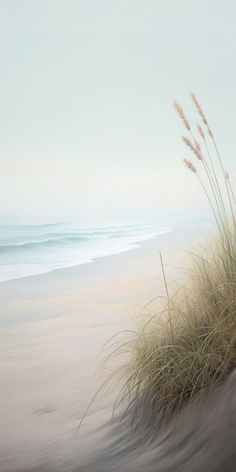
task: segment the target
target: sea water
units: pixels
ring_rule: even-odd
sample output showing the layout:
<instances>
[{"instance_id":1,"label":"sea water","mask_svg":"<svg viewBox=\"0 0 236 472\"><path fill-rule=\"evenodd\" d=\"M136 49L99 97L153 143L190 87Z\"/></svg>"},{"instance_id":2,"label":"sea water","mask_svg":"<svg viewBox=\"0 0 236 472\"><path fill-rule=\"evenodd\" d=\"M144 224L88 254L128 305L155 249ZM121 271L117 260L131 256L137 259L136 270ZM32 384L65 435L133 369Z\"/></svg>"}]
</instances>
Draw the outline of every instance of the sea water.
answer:
<instances>
[{"instance_id":1,"label":"sea water","mask_svg":"<svg viewBox=\"0 0 236 472\"><path fill-rule=\"evenodd\" d=\"M0 224L0 281L4 281L21 277L45 273L58 269L89 263L99 257L117 254L138 247L142 241L148 240L160 234L169 232L173 229L166 222L160 221L158 222L95 226L88 225L84 226L77 222L62 222L23 224Z\"/></svg>"}]
</instances>

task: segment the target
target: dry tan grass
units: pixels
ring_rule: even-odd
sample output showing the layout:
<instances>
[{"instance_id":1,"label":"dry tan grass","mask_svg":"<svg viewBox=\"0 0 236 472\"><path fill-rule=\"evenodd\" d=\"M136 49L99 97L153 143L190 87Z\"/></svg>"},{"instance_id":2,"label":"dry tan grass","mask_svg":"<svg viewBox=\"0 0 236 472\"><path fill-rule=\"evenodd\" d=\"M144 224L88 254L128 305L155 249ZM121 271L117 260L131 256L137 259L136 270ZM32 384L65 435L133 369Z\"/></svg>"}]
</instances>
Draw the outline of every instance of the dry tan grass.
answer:
<instances>
[{"instance_id":1,"label":"dry tan grass","mask_svg":"<svg viewBox=\"0 0 236 472\"><path fill-rule=\"evenodd\" d=\"M169 307L171 315L171 326L168 322L168 310L165 316L159 314L143 327L132 346L132 360L129 371L129 379L127 385L131 397L142 398L148 408L160 413L168 414L180 408L197 394L202 394L206 392L217 383L224 380L236 364L236 262L227 242L219 239L204 257L195 258L193 266L188 279L188 287L170 300Z\"/></svg>"},{"instance_id":2,"label":"dry tan grass","mask_svg":"<svg viewBox=\"0 0 236 472\"><path fill-rule=\"evenodd\" d=\"M192 98L199 114L208 132L207 137L199 124L197 129L202 141L206 143L205 152L198 147L193 133L181 106L175 102L174 106L188 131L192 140L185 138L184 142L197 158L201 168L197 169L191 161L184 159L186 165L198 178L211 206L217 226L216 236L208 250L193 259L186 287L177 295L167 301L166 317L157 313L138 333L135 340L130 343L131 359L128 370L128 377L125 388L131 404L141 403L148 415L162 414L163 419L182 407L198 395L203 395L227 377L236 364L236 243L235 220L235 198L229 180L229 175L224 170L221 158L206 117L196 97L192 93ZM207 140L212 140L216 155L210 155Z\"/></svg>"}]
</instances>

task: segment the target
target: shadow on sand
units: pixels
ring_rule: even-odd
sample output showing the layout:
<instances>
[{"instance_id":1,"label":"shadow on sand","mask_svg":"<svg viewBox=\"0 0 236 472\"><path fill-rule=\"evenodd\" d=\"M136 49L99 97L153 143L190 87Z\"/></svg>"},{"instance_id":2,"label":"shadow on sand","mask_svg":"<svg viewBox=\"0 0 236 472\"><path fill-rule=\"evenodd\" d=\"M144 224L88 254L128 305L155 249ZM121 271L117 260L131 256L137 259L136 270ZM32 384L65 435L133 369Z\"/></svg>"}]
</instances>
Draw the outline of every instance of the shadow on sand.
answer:
<instances>
[{"instance_id":1,"label":"shadow on sand","mask_svg":"<svg viewBox=\"0 0 236 472\"><path fill-rule=\"evenodd\" d=\"M236 468L236 370L224 384L218 387L204 398L200 398L188 405L164 426L160 427L154 419L149 417L147 412L142 413L141 408L138 417L140 421L134 426L130 426L129 415L117 422L111 431L107 432L105 438L106 447L101 445L101 452L86 464L78 466L77 472L193 472L205 471L210 472L235 472Z\"/></svg>"}]
</instances>

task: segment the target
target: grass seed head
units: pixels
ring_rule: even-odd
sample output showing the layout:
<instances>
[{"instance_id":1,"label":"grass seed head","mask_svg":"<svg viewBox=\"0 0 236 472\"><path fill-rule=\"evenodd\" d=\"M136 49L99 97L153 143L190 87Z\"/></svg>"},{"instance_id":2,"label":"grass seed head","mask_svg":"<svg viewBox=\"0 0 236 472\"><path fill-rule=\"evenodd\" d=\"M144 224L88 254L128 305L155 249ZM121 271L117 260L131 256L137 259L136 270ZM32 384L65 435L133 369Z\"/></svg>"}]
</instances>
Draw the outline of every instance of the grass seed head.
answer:
<instances>
[{"instance_id":1,"label":"grass seed head","mask_svg":"<svg viewBox=\"0 0 236 472\"><path fill-rule=\"evenodd\" d=\"M196 140L194 144L187 138L188 137L182 136L182 139L186 146L190 148L191 150L195 155L198 159L202 161L202 156L200 147L199 143L196 142Z\"/></svg>"},{"instance_id":2,"label":"grass seed head","mask_svg":"<svg viewBox=\"0 0 236 472\"><path fill-rule=\"evenodd\" d=\"M205 136L202 128L198 123L197 125L197 129L199 134L204 141L205 141Z\"/></svg>"},{"instance_id":3,"label":"grass seed head","mask_svg":"<svg viewBox=\"0 0 236 472\"><path fill-rule=\"evenodd\" d=\"M189 132L191 128L190 127L189 121L187 119L181 106L175 101L173 103L174 109L175 109L177 113L180 117L184 124L184 125Z\"/></svg>"},{"instance_id":4,"label":"grass seed head","mask_svg":"<svg viewBox=\"0 0 236 472\"><path fill-rule=\"evenodd\" d=\"M192 162L193 161L188 160L184 158L183 161L187 168L193 172L194 173L198 172L197 171L196 168Z\"/></svg>"}]
</instances>

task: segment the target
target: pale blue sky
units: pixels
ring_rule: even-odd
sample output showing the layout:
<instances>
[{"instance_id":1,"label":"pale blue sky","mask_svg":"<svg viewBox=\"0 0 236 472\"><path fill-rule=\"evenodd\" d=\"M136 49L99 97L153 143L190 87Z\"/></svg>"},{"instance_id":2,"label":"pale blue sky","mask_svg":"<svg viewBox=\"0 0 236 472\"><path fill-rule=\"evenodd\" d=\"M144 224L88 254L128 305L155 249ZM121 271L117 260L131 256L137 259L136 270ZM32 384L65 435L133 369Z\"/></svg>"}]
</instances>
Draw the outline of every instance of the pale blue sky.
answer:
<instances>
[{"instance_id":1,"label":"pale blue sky","mask_svg":"<svg viewBox=\"0 0 236 472\"><path fill-rule=\"evenodd\" d=\"M104 219L123 218L157 217L163 208L173 211L201 212L207 205L201 196L194 178L182 167L181 158L187 155L179 139L182 129L171 105L173 98L179 100L192 117L192 106L188 98L189 90L194 90L204 105L225 157L226 164L236 182L236 162L235 158L236 78L236 0L4 0L0 0L0 138L0 217L33 215L37 218L91 218L95 215Z\"/></svg>"}]
</instances>

